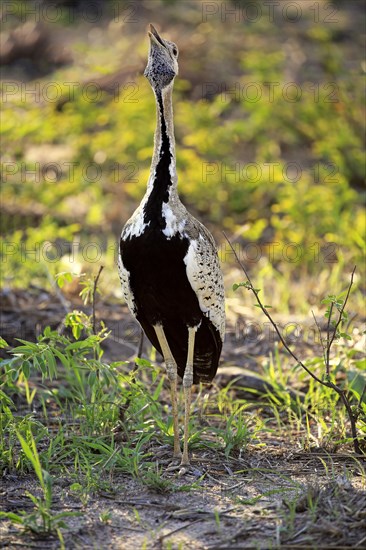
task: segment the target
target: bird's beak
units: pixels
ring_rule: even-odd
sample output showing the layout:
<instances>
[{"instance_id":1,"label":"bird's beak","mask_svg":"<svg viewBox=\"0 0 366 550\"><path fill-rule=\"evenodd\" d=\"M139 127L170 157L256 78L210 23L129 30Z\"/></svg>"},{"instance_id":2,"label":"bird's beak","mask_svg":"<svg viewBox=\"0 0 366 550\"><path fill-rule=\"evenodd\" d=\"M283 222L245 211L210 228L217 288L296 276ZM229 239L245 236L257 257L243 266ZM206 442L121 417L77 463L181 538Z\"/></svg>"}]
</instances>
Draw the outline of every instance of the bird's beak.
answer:
<instances>
[{"instance_id":1,"label":"bird's beak","mask_svg":"<svg viewBox=\"0 0 366 550\"><path fill-rule=\"evenodd\" d=\"M150 43L153 44L154 43L160 47L162 47L166 48L166 46L164 42L153 25L151 24L149 25L150 29L148 32L148 34L150 39Z\"/></svg>"}]
</instances>

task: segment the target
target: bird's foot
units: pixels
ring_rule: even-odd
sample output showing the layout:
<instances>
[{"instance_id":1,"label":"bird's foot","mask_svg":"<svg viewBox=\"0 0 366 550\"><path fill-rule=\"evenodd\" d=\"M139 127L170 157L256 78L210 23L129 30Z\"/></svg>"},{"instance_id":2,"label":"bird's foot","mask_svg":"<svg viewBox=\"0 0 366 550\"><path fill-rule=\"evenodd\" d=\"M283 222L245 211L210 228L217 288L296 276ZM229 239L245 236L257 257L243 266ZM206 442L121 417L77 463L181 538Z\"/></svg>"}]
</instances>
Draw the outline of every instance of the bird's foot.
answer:
<instances>
[{"instance_id":1,"label":"bird's foot","mask_svg":"<svg viewBox=\"0 0 366 550\"><path fill-rule=\"evenodd\" d=\"M178 473L178 477L182 477L186 475L191 476L195 477L193 478L198 478L202 476L203 472L195 466L194 466L190 464L184 464L186 465L180 464L180 469Z\"/></svg>"},{"instance_id":2,"label":"bird's foot","mask_svg":"<svg viewBox=\"0 0 366 550\"><path fill-rule=\"evenodd\" d=\"M202 473L197 467L191 465L190 462L184 462L181 460L174 459L171 463L167 469L167 471L172 472L178 470L178 477L182 477L186 475L192 475L195 477L199 477L203 474Z\"/></svg>"},{"instance_id":3,"label":"bird's foot","mask_svg":"<svg viewBox=\"0 0 366 550\"><path fill-rule=\"evenodd\" d=\"M182 460L182 456L181 453L177 454L179 453L173 455L173 459L172 460L167 468L167 471L174 471L180 468Z\"/></svg>"}]
</instances>

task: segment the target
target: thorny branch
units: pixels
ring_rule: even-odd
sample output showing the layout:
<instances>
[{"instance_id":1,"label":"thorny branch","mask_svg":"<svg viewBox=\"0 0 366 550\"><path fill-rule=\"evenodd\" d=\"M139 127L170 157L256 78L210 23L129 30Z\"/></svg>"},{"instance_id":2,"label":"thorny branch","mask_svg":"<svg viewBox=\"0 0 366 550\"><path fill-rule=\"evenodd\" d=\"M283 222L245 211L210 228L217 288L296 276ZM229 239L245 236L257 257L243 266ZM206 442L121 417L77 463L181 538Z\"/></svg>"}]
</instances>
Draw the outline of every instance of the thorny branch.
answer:
<instances>
[{"instance_id":1,"label":"thorny branch","mask_svg":"<svg viewBox=\"0 0 366 550\"><path fill-rule=\"evenodd\" d=\"M350 421L354 450L356 454L363 454L359 444L356 425L357 417L353 412L352 408L345 391L329 380L329 360L330 350L337 332L339 326L342 320L344 310L348 301L353 282L356 267L353 269L345 300L339 312L338 320L335 324L334 330L331 337L329 337L330 331L330 321L333 303L331 306L328 320L327 333L327 341L324 360L326 371L326 380L323 380L318 377L303 363L291 349L283 337L276 323L272 318L266 307L263 304L260 298L258 289L255 289L246 268L240 260L234 248L224 231L223 234L229 245L234 255L237 262L243 271L248 282L247 288L254 294L258 305L270 322L284 347L294 360L315 380L319 383L334 390L340 397L344 404ZM317 323L319 334L320 329Z\"/></svg>"}]
</instances>

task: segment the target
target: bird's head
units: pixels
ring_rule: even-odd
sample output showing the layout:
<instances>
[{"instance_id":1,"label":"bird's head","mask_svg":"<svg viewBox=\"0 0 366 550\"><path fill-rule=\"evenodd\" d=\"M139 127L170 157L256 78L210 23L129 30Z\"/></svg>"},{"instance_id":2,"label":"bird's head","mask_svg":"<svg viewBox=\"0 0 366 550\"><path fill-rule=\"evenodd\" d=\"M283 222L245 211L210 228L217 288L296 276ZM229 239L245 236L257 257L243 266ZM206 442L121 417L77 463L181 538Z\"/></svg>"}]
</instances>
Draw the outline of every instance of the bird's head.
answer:
<instances>
[{"instance_id":1,"label":"bird's head","mask_svg":"<svg viewBox=\"0 0 366 550\"><path fill-rule=\"evenodd\" d=\"M148 33L150 40L150 48L148 58L148 62L144 74L149 81L154 91L159 92L172 83L175 77L178 73L178 65L177 61L178 55L178 47L173 43L164 39L159 35L154 26L150 23L150 29Z\"/></svg>"}]
</instances>

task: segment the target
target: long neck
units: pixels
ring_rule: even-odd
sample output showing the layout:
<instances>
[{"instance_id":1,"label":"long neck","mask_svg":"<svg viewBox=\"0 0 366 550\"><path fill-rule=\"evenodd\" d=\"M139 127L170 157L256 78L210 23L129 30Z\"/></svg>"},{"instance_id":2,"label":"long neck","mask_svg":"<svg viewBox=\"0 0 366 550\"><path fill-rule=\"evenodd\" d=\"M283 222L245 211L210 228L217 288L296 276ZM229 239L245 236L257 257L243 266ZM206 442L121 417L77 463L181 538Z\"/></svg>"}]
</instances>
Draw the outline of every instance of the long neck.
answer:
<instances>
[{"instance_id":1,"label":"long neck","mask_svg":"<svg viewBox=\"0 0 366 550\"><path fill-rule=\"evenodd\" d=\"M145 212L145 222L153 220L163 223L162 214L162 209L163 203L168 203L173 197L177 198L177 181L173 116L172 97L172 84L161 91L155 92L156 102L157 122L154 139L154 148L146 197Z\"/></svg>"},{"instance_id":2,"label":"long neck","mask_svg":"<svg viewBox=\"0 0 366 550\"><path fill-rule=\"evenodd\" d=\"M154 139L154 148L150 173L153 177L157 166L162 158L164 154L167 150L171 157L169 166L171 174L174 180L171 184L176 185L176 170L175 147L174 125L173 118L172 92L173 86L171 85L161 91L155 92L156 104L156 121L157 121Z\"/></svg>"}]
</instances>

